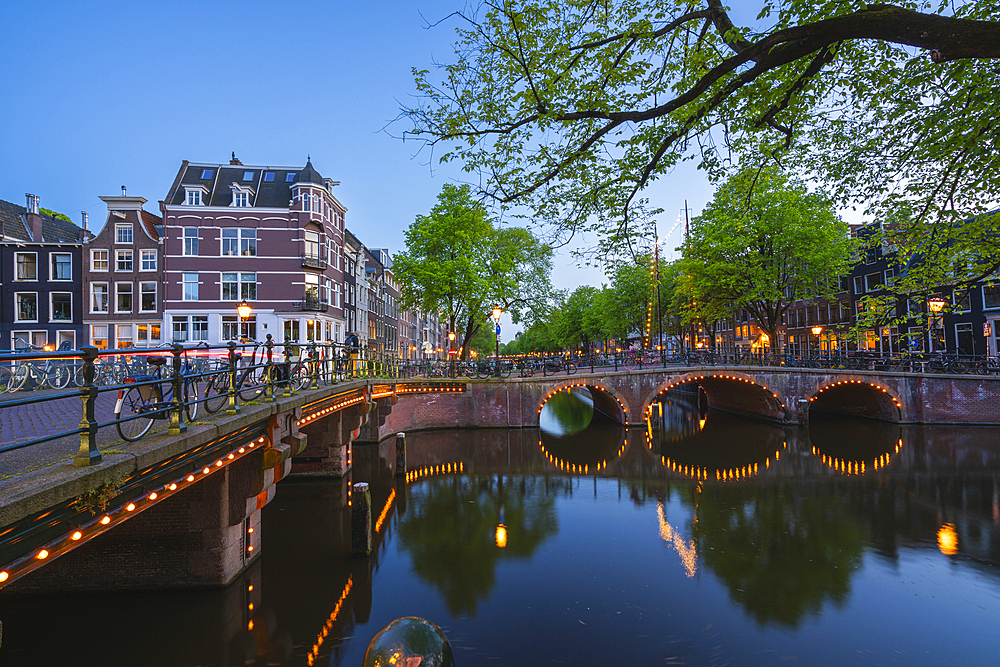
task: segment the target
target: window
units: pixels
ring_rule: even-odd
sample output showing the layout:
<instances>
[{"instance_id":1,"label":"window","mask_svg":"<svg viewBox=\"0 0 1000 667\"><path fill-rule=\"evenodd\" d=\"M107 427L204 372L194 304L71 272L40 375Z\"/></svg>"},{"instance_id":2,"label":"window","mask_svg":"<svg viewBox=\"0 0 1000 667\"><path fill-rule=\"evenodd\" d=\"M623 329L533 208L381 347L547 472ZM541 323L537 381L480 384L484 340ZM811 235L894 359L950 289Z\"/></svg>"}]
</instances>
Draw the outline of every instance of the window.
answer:
<instances>
[{"instance_id":1,"label":"window","mask_svg":"<svg viewBox=\"0 0 1000 667\"><path fill-rule=\"evenodd\" d=\"M119 223L115 225L115 244L129 244L133 243L133 228L132 224L126 223Z\"/></svg>"},{"instance_id":2,"label":"window","mask_svg":"<svg viewBox=\"0 0 1000 667\"><path fill-rule=\"evenodd\" d=\"M972 323L957 323L955 327L957 348L960 355L970 355L974 354Z\"/></svg>"},{"instance_id":3,"label":"window","mask_svg":"<svg viewBox=\"0 0 1000 667\"><path fill-rule=\"evenodd\" d=\"M894 269L886 269L885 274L885 287L892 287L894 284Z\"/></svg>"},{"instance_id":4,"label":"window","mask_svg":"<svg viewBox=\"0 0 1000 667\"><path fill-rule=\"evenodd\" d=\"M152 312L156 310L157 282L140 282L140 303L139 310L142 312Z\"/></svg>"},{"instance_id":5,"label":"window","mask_svg":"<svg viewBox=\"0 0 1000 667\"><path fill-rule=\"evenodd\" d=\"M132 308L133 286L131 282L121 282L115 284L116 302L116 313L122 313L131 312Z\"/></svg>"},{"instance_id":6,"label":"window","mask_svg":"<svg viewBox=\"0 0 1000 667\"><path fill-rule=\"evenodd\" d=\"M182 300L187 301L197 301L199 298L199 274L196 272L184 272L182 277L183 285L183 291Z\"/></svg>"},{"instance_id":7,"label":"window","mask_svg":"<svg viewBox=\"0 0 1000 667\"><path fill-rule=\"evenodd\" d=\"M212 178L214 171L213 169L207 169L207 168L202 170L201 177L202 180L207 180Z\"/></svg>"},{"instance_id":8,"label":"window","mask_svg":"<svg viewBox=\"0 0 1000 667\"><path fill-rule=\"evenodd\" d=\"M188 316L172 316L172 338L174 342L183 342L188 340Z\"/></svg>"},{"instance_id":9,"label":"window","mask_svg":"<svg viewBox=\"0 0 1000 667\"><path fill-rule=\"evenodd\" d=\"M54 252L50 254L51 269L50 272L50 279L54 281L68 281L72 279L72 256L68 253L56 253Z\"/></svg>"},{"instance_id":10,"label":"window","mask_svg":"<svg viewBox=\"0 0 1000 667\"><path fill-rule=\"evenodd\" d=\"M256 273L233 273L222 273L222 300L229 300L233 301L246 300L256 300Z\"/></svg>"},{"instance_id":11,"label":"window","mask_svg":"<svg viewBox=\"0 0 1000 667\"><path fill-rule=\"evenodd\" d=\"M91 313L108 313L108 283L91 283Z\"/></svg>"},{"instance_id":12,"label":"window","mask_svg":"<svg viewBox=\"0 0 1000 667\"><path fill-rule=\"evenodd\" d=\"M964 294L958 290L955 290L953 294L953 303L955 304L957 312L968 313L971 309L971 291L965 291Z\"/></svg>"},{"instance_id":13,"label":"window","mask_svg":"<svg viewBox=\"0 0 1000 667\"><path fill-rule=\"evenodd\" d=\"M133 331L133 324L121 324L116 326L116 347L120 349L125 348L130 348L134 346Z\"/></svg>"},{"instance_id":14,"label":"window","mask_svg":"<svg viewBox=\"0 0 1000 667\"><path fill-rule=\"evenodd\" d=\"M248 207L248 192L234 191L233 198L232 206L237 207Z\"/></svg>"},{"instance_id":15,"label":"window","mask_svg":"<svg viewBox=\"0 0 1000 667\"><path fill-rule=\"evenodd\" d=\"M305 257L309 258L320 259L320 237L318 232L310 230L306 230L304 233L304 251Z\"/></svg>"},{"instance_id":16,"label":"window","mask_svg":"<svg viewBox=\"0 0 1000 667\"><path fill-rule=\"evenodd\" d=\"M108 271L109 253L108 249L103 250L93 249L91 252L91 271Z\"/></svg>"},{"instance_id":17,"label":"window","mask_svg":"<svg viewBox=\"0 0 1000 667\"><path fill-rule=\"evenodd\" d=\"M157 322L141 323L137 325L137 338L140 343L155 344L159 343L161 335L161 325Z\"/></svg>"},{"instance_id":18,"label":"window","mask_svg":"<svg viewBox=\"0 0 1000 667\"><path fill-rule=\"evenodd\" d=\"M32 252L17 252L15 255L15 265L16 267L15 280L20 281L37 281L36 253Z\"/></svg>"},{"instance_id":19,"label":"window","mask_svg":"<svg viewBox=\"0 0 1000 667\"><path fill-rule=\"evenodd\" d=\"M854 293L857 295L864 294L863 279L861 276L856 276L853 278L854 288Z\"/></svg>"},{"instance_id":20,"label":"window","mask_svg":"<svg viewBox=\"0 0 1000 667\"><path fill-rule=\"evenodd\" d=\"M274 182L275 178L275 173L273 172L265 172L263 181L268 182Z\"/></svg>"},{"instance_id":21,"label":"window","mask_svg":"<svg viewBox=\"0 0 1000 667\"><path fill-rule=\"evenodd\" d=\"M72 294L67 292L54 292L50 294L50 321L72 321Z\"/></svg>"},{"instance_id":22,"label":"window","mask_svg":"<svg viewBox=\"0 0 1000 667\"><path fill-rule=\"evenodd\" d=\"M222 338L225 340L234 340L244 339L256 340L256 316L252 315L248 318L241 322L238 316L234 315L224 315L222 318Z\"/></svg>"},{"instance_id":23,"label":"window","mask_svg":"<svg viewBox=\"0 0 1000 667\"><path fill-rule=\"evenodd\" d=\"M315 307L319 305L320 298L319 289L319 279L318 275L306 273L305 278L305 300L308 305Z\"/></svg>"},{"instance_id":24,"label":"window","mask_svg":"<svg viewBox=\"0 0 1000 667\"><path fill-rule=\"evenodd\" d=\"M222 229L222 255L227 256L256 256L257 244L256 229Z\"/></svg>"},{"instance_id":25,"label":"window","mask_svg":"<svg viewBox=\"0 0 1000 667\"><path fill-rule=\"evenodd\" d=\"M296 179L297 174L295 173L287 173L286 176L286 183L291 183L295 181Z\"/></svg>"},{"instance_id":26,"label":"window","mask_svg":"<svg viewBox=\"0 0 1000 667\"><path fill-rule=\"evenodd\" d=\"M881 286L882 280L882 273L874 273L865 275L865 283L866 291L870 292L878 290Z\"/></svg>"},{"instance_id":27,"label":"window","mask_svg":"<svg viewBox=\"0 0 1000 667\"><path fill-rule=\"evenodd\" d=\"M983 286L983 297L984 309L1000 308L1000 286Z\"/></svg>"},{"instance_id":28,"label":"window","mask_svg":"<svg viewBox=\"0 0 1000 667\"><path fill-rule=\"evenodd\" d=\"M283 332L284 340L289 341L296 341L299 337L299 324L298 320L283 320Z\"/></svg>"},{"instance_id":29,"label":"window","mask_svg":"<svg viewBox=\"0 0 1000 667\"><path fill-rule=\"evenodd\" d=\"M108 325L92 325L90 338L92 343L90 344L102 350L107 349Z\"/></svg>"},{"instance_id":30,"label":"window","mask_svg":"<svg viewBox=\"0 0 1000 667\"><path fill-rule=\"evenodd\" d=\"M208 315L195 315L191 317L191 336L192 340L201 341L208 341Z\"/></svg>"},{"instance_id":31,"label":"window","mask_svg":"<svg viewBox=\"0 0 1000 667\"><path fill-rule=\"evenodd\" d=\"M200 190L187 190L186 204L190 206L201 206L201 194L202 194Z\"/></svg>"},{"instance_id":32,"label":"window","mask_svg":"<svg viewBox=\"0 0 1000 667\"><path fill-rule=\"evenodd\" d=\"M302 206L302 210L307 212L311 210L311 199L310 194L304 193L300 195Z\"/></svg>"},{"instance_id":33,"label":"window","mask_svg":"<svg viewBox=\"0 0 1000 667\"><path fill-rule=\"evenodd\" d=\"M188 256L197 256L199 253L199 244L198 227L183 227L183 236L184 244L183 255Z\"/></svg>"},{"instance_id":34,"label":"window","mask_svg":"<svg viewBox=\"0 0 1000 667\"><path fill-rule=\"evenodd\" d=\"M15 321L37 321L37 293L15 293L15 302L16 306L15 317Z\"/></svg>"},{"instance_id":35,"label":"window","mask_svg":"<svg viewBox=\"0 0 1000 667\"><path fill-rule=\"evenodd\" d=\"M116 272L131 272L133 269L133 250L116 250Z\"/></svg>"},{"instance_id":36,"label":"window","mask_svg":"<svg viewBox=\"0 0 1000 667\"><path fill-rule=\"evenodd\" d=\"M157 271L157 250L141 250L141 271Z\"/></svg>"}]
</instances>

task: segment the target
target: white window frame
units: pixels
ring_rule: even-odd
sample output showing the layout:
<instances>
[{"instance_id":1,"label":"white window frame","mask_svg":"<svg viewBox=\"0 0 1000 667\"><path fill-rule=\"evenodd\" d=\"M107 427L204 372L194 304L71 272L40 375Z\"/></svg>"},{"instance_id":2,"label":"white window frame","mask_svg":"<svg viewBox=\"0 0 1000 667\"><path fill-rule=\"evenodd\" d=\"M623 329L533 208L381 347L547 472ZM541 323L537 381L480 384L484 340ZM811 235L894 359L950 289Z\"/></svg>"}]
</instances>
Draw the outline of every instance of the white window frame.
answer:
<instances>
[{"instance_id":1,"label":"white window frame","mask_svg":"<svg viewBox=\"0 0 1000 667\"><path fill-rule=\"evenodd\" d=\"M140 249L140 271L147 272L153 272L157 271L157 250L153 249Z\"/></svg>"},{"instance_id":2,"label":"white window frame","mask_svg":"<svg viewBox=\"0 0 1000 667\"><path fill-rule=\"evenodd\" d=\"M130 223L115 223L115 244L125 244L130 245L134 243L133 225Z\"/></svg>"},{"instance_id":3,"label":"white window frame","mask_svg":"<svg viewBox=\"0 0 1000 667\"><path fill-rule=\"evenodd\" d=\"M190 206L202 206L202 189L186 189L185 205Z\"/></svg>"},{"instance_id":4,"label":"white window frame","mask_svg":"<svg viewBox=\"0 0 1000 667\"><path fill-rule=\"evenodd\" d=\"M73 322L73 292L49 292L49 322ZM69 305L69 315L68 319L56 319L54 311L54 301L53 297L56 295L63 295L68 297Z\"/></svg>"},{"instance_id":5,"label":"white window frame","mask_svg":"<svg viewBox=\"0 0 1000 667\"><path fill-rule=\"evenodd\" d=\"M184 342L189 340L190 333L189 322L190 317L186 315L180 316L175 315L171 317L170 328L169 334L172 342ZM177 325L183 323L183 333L185 335L181 338L177 337Z\"/></svg>"},{"instance_id":6,"label":"white window frame","mask_svg":"<svg viewBox=\"0 0 1000 667\"><path fill-rule=\"evenodd\" d=\"M93 314L106 313L110 313L110 303L109 282L90 282L90 288L89 299L90 301L89 312ZM104 310L95 310L95 287L104 287Z\"/></svg>"},{"instance_id":7,"label":"white window frame","mask_svg":"<svg viewBox=\"0 0 1000 667\"><path fill-rule=\"evenodd\" d=\"M108 324L94 324L90 326L89 336L90 344L94 345L100 349L107 349L108 345ZM103 339L103 345L97 345L96 341L98 341ZM98 335L102 329L103 331L103 336Z\"/></svg>"},{"instance_id":8,"label":"white window frame","mask_svg":"<svg viewBox=\"0 0 1000 667\"><path fill-rule=\"evenodd\" d=\"M115 324L115 337L116 349L127 349L135 347L136 337L136 329L133 323L126 323L124 324ZM126 346L122 346L122 341L127 340L130 344Z\"/></svg>"},{"instance_id":9,"label":"white window frame","mask_svg":"<svg viewBox=\"0 0 1000 667\"><path fill-rule=\"evenodd\" d=\"M91 249L91 272L108 272L110 264L110 253L108 249ZM98 263L103 261L103 268L98 268ZM99 259L100 254L103 254L103 260Z\"/></svg>"},{"instance_id":10,"label":"white window frame","mask_svg":"<svg viewBox=\"0 0 1000 667\"><path fill-rule=\"evenodd\" d=\"M255 301L257 298L256 294L257 276L256 272L222 272L220 275L220 301ZM226 298L226 284L236 284L236 298ZM226 280L226 276L232 276L236 276L235 280ZM251 284L253 287L253 295L248 288ZM247 276L253 276L252 280L244 278Z\"/></svg>"},{"instance_id":11,"label":"white window frame","mask_svg":"<svg viewBox=\"0 0 1000 667\"><path fill-rule=\"evenodd\" d=\"M190 319L189 329L188 330L189 340L194 341L208 341L209 333L209 319L208 315L192 315ZM196 332L196 324L201 325L202 323L205 327L198 327L203 331ZM198 333L203 333L203 337L195 334Z\"/></svg>"},{"instance_id":12,"label":"white window frame","mask_svg":"<svg viewBox=\"0 0 1000 667\"><path fill-rule=\"evenodd\" d=\"M193 227L187 226L182 228L181 238L183 246L182 249L182 256L198 256L199 254L200 236L198 227ZM189 242L193 247L194 253L189 252L190 247ZM193 230L193 234L188 233Z\"/></svg>"},{"instance_id":13,"label":"white window frame","mask_svg":"<svg viewBox=\"0 0 1000 667\"><path fill-rule=\"evenodd\" d=\"M135 305L134 297L135 295L133 282L129 281L122 281L120 282L115 282L115 288L114 292L115 300L115 313L130 313L134 311ZM120 289L123 286L128 286L128 292L130 299L130 309L120 309L119 295L127 293Z\"/></svg>"},{"instance_id":14,"label":"white window frame","mask_svg":"<svg viewBox=\"0 0 1000 667\"><path fill-rule=\"evenodd\" d=\"M37 252L14 252L14 275L13 280L16 282L38 282L38 263ZM34 278L20 278L18 270L19 264L19 258L23 256L25 257L30 255L34 260Z\"/></svg>"},{"instance_id":15,"label":"white window frame","mask_svg":"<svg viewBox=\"0 0 1000 667\"><path fill-rule=\"evenodd\" d=\"M1000 301L998 301L997 305L992 306L988 306L987 303L985 290L988 288L998 291L998 295L1000 295L1000 284L992 286L985 285L981 286L981 294L983 306L983 310L993 310L1000 309Z\"/></svg>"},{"instance_id":16,"label":"white window frame","mask_svg":"<svg viewBox=\"0 0 1000 667\"><path fill-rule=\"evenodd\" d=\"M200 300L200 276L198 272L182 272L182 278L181 282L182 288L182 301L196 301ZM188 285L194 285L194 298L188 298ZM194 276L194 281L188 280L189 276Z\"/></svg>"},{"instance_id":17,"label":"white window frame","mask_svg":"<svg viewBox=\"0 0 1000 667\"><path fill-rule=\"evenodd\" d=\"M231 206L235 207L244 208L249 207L249 195L246 191L238 190L233 190L233 198Z\"/></svg>"},{"instance_id":18,"label":"white window frame","mask_svg":"<svg viewBox=\"0 0 1000 667\"><path fill-rule=\"evenodd\" d=\"M38 292L14 292L14 322L19 323L38 323ZM23 295L30 295L34 296L35 304L35 315L33 319L22 319L20 316L20 297Z\"/></svg>"},{"instance_id":19,"label":"white window frame","mask_svg":"<svg viewBox=\"0 0 1000 667\"><path fill-rule=\"evenodd\" d=\"M129 273L134 272L134 254L132 249L119 249L115 251L115 258L116 265L115 272ZM120 268L121 263L123 262L125 257L127 257L128 267L127 269Z\"/></svg>"},{"instance_id":20,"label":"white window frame","mask_svg":"<svg viewBox=\"0 0 1000 667\"><path fill-rule=\"evenodd\" d=\"M139 284L139 293L138 312L143 313L156 312L157 308L158 286L157 281L141 281ZM153 306L151 309L143 309L143 296L149 293L143 289L148 286L152 286Z\"/></svg>"},{"instance_id":21,"label":"white window frame","mask_svg":"<svg viewBox=\"0 0 1000 667\"><path fill-rule=\"evenodd\" d=\"M50 281L55 282L71 282L73 278L73 273L72 254L63 252L50 252L49 257ZM55 258L64 256L69 258L69 278L57 278L55 268Z\"/></svg>"},{"instance_id":22,"label":"white window frame","mask_svg":"<svg viewBox=\"0 0 1000 667\"><path fill-rule=\"evenodd\" d=\"M853 276L853 283L854 291L855 295L860 295L865 293L864 288L864 276Z\"/></svg>"}]
</instances>

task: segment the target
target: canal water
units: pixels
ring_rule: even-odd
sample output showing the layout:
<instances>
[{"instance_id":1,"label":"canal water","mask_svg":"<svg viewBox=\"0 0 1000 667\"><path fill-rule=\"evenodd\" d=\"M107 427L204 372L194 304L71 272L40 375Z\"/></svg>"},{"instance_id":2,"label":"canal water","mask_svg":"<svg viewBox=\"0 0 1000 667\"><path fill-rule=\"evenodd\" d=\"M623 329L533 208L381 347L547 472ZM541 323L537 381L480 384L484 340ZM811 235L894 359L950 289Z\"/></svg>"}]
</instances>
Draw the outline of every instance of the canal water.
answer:
<instances>
[{"instance_id":1,"label":"canal water","mask_svg":"<svg viewBox=\"0 0 1000 667\"><path fill-rule=\"evenodd\" d=\"M0 600L0 665L142 665L146 666L327 665L358 667L375 632L399 616L423 616L444 628L460 667L560 665L997 665L1000 647L1000 428L915 428L815 414L809 430L785 429L709 409L697 394L667 394L648 428L626 430L595 411L584 391L564 394L548 407L540 430L457 430L408 434L409 474L404 480L393 476L394 444L355 446L353 481L371 482L378 529L375 553L368 559L351 558L348 480L285 480L263 514L261 558L226 590L33 596Z\"/></svg>"}]
</instances>

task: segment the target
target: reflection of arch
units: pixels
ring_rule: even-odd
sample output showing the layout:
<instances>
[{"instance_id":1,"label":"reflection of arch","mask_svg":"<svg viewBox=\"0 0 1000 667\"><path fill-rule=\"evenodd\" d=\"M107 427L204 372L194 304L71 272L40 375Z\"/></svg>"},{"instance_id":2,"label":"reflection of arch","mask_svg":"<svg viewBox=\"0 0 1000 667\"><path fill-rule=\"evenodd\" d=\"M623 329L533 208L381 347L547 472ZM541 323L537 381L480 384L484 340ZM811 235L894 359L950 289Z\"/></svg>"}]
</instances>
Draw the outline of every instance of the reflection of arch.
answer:
<instances>
[{"instance_id":1,"label":"reflection of arch","mask_svg":"<svg viewBox=\"0 0 1000 667\"><path fill-rule=\"evenodd\" d=\"M902 422L902 405L898 398L889 393L889 389L877 383L860 380L845 380L831 383L820 388L809 400L810 413L814 410L892 422Z\"/></svg>"},{"instance_id":2,"label":"reflection of arch","mask_svg":"<svg viewBox=\"0 0 1000 667\"><path fill-rule=\"evenodd\" d=\"M414 482L425 477L442 474L464 473L464 463L460 461L451 463L441 464L430 466L423 466L407 472L404 479L408 483Z\"/></svg>"},{"instance_id":3,"label":"reflection of arch","mask_svg":"<svg viewBox=\"0 0 1000 667\"><path fill-rule=\"evenodd\" d=\"M730 372L728 373L689 373L662 384L647 396L643 403L642 413L647 419L653 403L670 390L689 383L695 383L702 387L708 396L709 405L714 408L748 416L780 422L786 421L786 404L773 389L744 374Z\"/></svg>"},{"instance_id":4,"label":"reflection of arch","mask_svg":"<svg viewBox=\"0 0 1000 667\"><path fill-rule=\"evenodd\" d=\"M896 445L892 453L885 453L870 461L858 460L853 461L835 458L825 453L818 447L812 446L811 453L825 465L830 468L845 475L863 475L870 471L877 471L886 467L893 456L899 453L903 445L903 441L901 438Z\"/></svg>"},{"instance_id":5,"label":"reflection of arch","mask_svg":"<svg viewBox=\"0 0 1000 667\"><path fill-rule=\"evenodd\" d=\"M592 462L578 462L570 461L552 452L546 445L544 436L539 438L538 445L547 461L560 470L572 474L588 474L606 469L611 461L621 457L628 445L628 438L625 430L621 429L623 436L621 443L614 452ZM551 438L551 440L572 449L574 442L589 441L592 436L585 436L581 438L578 434L564 438Z\"/></svg>"},{"instance_id":6,"label":"reflection of arch","mask_svg":"<svg viewBox=\"0 0 1000 667\"><path fill-rule=\"evenodd\" d=\"M619 424L628 424L628 409L624 397L614 390L603 384L592 382L571 382L558 385L548 391L537 407L537 414L540 415L546 403L554 396L562 391L571 391L575 388L583 388L588 390L592 396L594 410L606 416Z\"/></svg>"}]
</instances>

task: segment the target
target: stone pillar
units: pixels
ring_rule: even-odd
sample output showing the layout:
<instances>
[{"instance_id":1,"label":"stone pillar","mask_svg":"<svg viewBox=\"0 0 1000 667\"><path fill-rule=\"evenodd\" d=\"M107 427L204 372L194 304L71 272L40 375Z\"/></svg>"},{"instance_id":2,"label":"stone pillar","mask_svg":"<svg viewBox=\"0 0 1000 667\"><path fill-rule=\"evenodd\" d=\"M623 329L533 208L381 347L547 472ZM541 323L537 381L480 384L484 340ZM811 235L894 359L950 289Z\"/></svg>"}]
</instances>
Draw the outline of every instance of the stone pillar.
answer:
<instances>
[{"instance_id":1,"label":"stone pillar","mask_svg":"<svg viewBox=\"0 0 1000 667\"><path fill-rule=\"evenodd\" d=\"M352 555L360 557L366 557L372 552L373 538L373 532L370 489L368 483L360 482L353 485L352 500Z\"/></svg>"},{"instance_id":2,"label":"stone pillar","mask_svg":"<svg viewBox=\"0 0 1000 667\"><path fill-rule=\"evenodd\" d=\"M395 476L402 476L406 474L407 470L406 452L405 433L396 433L395 450L396 454L395 463Z\"/></svg>"}]
</instances>

